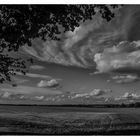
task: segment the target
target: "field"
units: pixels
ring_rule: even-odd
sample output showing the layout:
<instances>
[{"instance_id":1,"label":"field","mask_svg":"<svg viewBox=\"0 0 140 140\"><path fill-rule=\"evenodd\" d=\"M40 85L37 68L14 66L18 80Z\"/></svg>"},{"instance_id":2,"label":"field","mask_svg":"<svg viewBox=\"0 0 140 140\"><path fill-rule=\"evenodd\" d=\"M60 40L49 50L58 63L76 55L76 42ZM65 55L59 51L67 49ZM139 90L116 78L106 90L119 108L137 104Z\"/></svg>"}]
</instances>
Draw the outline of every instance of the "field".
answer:
<instances>
[{"instance_id":1,"label":"field","mask_svg":"<svg viewBox=\"0 0 140 140\"><path fill-rule=\"evenodd\" d=\"M0 135L140 135L140 108L99 108L79 107L66 107L36 106L5 106L1 105L0 108Z\"/></svg>"}]
</instances>

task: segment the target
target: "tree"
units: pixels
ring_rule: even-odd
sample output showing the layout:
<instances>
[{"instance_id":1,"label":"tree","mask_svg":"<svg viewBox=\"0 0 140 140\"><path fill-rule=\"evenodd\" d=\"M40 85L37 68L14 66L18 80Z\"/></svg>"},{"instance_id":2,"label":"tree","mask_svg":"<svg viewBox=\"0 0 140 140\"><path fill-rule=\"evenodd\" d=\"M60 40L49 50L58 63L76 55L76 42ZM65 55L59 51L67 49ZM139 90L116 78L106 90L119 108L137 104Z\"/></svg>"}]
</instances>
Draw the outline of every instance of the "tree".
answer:
<instances>
[{"instance_id":1,"label":"tree","mask_svg":"<svg viewBox=\"0 0 140 140\"><path fill-rule=\"evenodd\" d=\"M70 31L74 31L75 27L78 27L80 24L80 22L85 22L85 21L90 19L91 20L96 13L99 12L103 18L109 21L115 16L113 10L111 9L117 8L120 6L118 5L0 5L0 81L1 83L5 81L6 80L10 81L11 79L11 75L15 75L17 71L21 72L25 74L27 72L26 65L27 61L32 63L32 59L23 60L22 58L16 58L11 55L10 54L9 56L10 52L14 52L18 51L20 47L26 44L29 46L32 46L32 40L36 38L40 38L45 41L46 39L60 40L59 35L63 32ZM59 30L63 28L63 31Z\"/></svg>"}]
</instances>

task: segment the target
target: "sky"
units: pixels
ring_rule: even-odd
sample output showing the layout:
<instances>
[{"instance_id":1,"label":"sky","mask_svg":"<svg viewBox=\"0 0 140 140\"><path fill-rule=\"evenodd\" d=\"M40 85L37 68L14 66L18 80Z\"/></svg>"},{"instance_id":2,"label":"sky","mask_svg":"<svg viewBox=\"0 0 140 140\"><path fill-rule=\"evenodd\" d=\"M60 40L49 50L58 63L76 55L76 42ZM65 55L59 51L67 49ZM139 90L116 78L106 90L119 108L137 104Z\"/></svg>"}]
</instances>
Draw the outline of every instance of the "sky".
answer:
<instances>
[{"instance_id":1,"label":"sky","mask_svg":"<svg viewBox=\"0 0 140 140\"><path fill-rule=\"evenodd\" d=\"M56 104L64 104L83 103L88 104L124 101L136 101L140 99L140 50L140 6L131 5L127 5L122 8L115 10L115 17L109 23L97 13L91 21L87 21L75 29L74 32L69 31L61 35L61 41L47 40L45 43L38 38L33 41L32 47L24 46L23 45L22 50L17 54L24 57L34 57L34 63L28 67L30 71L25 76L18 72L16 77L12 77L12 82L0 85L0 103L23 103ZM15 87L11 85L15 83Z\"/></svg>"}]
</instances>

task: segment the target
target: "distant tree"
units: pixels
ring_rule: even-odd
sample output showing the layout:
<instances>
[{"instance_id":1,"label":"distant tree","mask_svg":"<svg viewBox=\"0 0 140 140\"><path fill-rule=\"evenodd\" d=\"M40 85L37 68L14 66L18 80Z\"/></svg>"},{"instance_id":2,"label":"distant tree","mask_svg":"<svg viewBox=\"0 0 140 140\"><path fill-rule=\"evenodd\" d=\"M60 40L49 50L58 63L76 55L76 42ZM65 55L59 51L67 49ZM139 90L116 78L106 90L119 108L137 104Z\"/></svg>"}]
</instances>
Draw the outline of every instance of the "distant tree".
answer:
<instances>
[{"instance_id":1,"label":"distant tree","mask_svg":"<svg viewBox=\"0 0 140 140\"><path fill-rule=\"evenodd\" d=\"M121 107L126 107L126 104L125 103L121 103L120 106Z\"/></svg>"},{"instance_id":2,"label":"distant tree","mask_svg":"<svg viewBox=\"0 0 140 140\"><path fill-rule=\"evenodd\" d=\"M13 51L13 52L18 51L20 47L26 44L29 46L32 46L32 40L35 38L40 38L44 41L48 39L59 40L59 35L62 31L60 29L61 26L64 29L63 32L70 31L74 31L75 27L78 27L80 24L80 22L85 22L85 21L90 19L91 20L96 13L97 12L101 13L101 17L109 21L115 16L113 10L111 9L117 8L120 6L118 5L0 5L0 81L1 83L5 81L6 80L10 81L11 79L11 75L15 75L17 71L21 72L25 74L27 72L26 65L27 62L31 62L32 64L33 60L31 59L24 60L21 58L16 58L8 54Z\"/></svg>"},{"instance_id":3,"label":"distant tree","mask_svg":"<svg viewBox=\"0 0 140 140\"><path fill-rule=\"evenodd\" d=\"M140 102L137 102L133 103L133 106L136 107L140 107Z\"/></svg>"}]
</instances>

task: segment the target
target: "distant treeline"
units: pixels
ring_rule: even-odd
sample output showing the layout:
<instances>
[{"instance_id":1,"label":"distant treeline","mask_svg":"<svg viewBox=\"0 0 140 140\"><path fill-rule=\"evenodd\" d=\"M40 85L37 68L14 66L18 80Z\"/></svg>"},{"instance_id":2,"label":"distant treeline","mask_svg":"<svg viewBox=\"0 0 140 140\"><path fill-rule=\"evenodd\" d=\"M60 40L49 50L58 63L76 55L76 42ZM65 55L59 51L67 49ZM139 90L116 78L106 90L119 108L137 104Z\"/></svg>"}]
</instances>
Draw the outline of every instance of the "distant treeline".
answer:
<instances>
[{"instance_id":1,"label":"distant treeline","mask_svg":"<svg viewBox=\"0 0 140 140\"><path fill-rule=\"evenodd\" d=\"M40 104L41 105L37 104L0 104L0 106L39 106L54 107L83 107L98 108L130 108L134 107L135 108L140 107L140 102L137 102L133 103L127 103L113 104L63 104L59 105L61 104L57 105L53 105L49 104L50 105Z\"/></svg>"}]
</instances>

